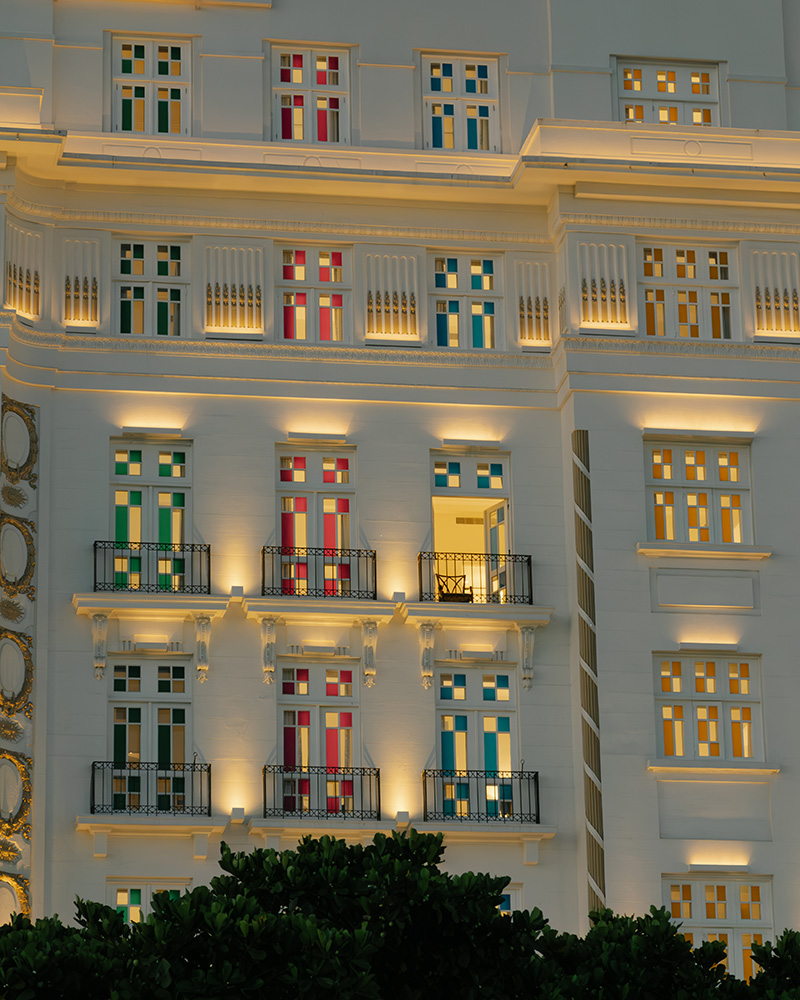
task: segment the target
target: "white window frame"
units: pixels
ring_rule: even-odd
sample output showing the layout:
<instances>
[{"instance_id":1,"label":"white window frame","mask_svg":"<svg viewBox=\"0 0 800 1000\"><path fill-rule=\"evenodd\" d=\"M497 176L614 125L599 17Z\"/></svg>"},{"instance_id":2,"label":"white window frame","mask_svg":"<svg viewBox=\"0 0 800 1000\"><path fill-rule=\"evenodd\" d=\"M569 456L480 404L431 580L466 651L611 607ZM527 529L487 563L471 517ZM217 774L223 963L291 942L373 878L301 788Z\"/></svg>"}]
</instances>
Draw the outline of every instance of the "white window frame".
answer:
<instances>
[{"instance_id":1,"label":"white window frame","mask_svg":"<svg viewBox=\"0 0 800 1000\"><path fill-rule=\"evenodd\" d=\"M494 351L504 349L503 311L504 307L504 261L501 255L486 255L482 252L472 254L449 251L430 251L428 255L429 323L431 344L439 350ZM482 319L480 339L484 342L476 346L475 315ZM491 315L493 322L486 322Z\"/></svg>"},{"instance_id":2,"label":"white window frame","mask_svg":"<svg viewBox=\"0 0 800 1000\"><path fill-rule=\"evenodd\" d=\"M714 63L690 63L656 60L616 58L616 84L618 96L618 116L620 121L632 124L650 123L670 126L707 127L720 126L720 104L719 65Z\"/></svg>"},{"instance_id":3,"label":"white window frame","mask_svg":"<svg viewBox=\"0 0 800 1000\"><path fill-rule=\"evenodd\" d=\"M466 152L471 154L500 153L499 63L497 57L450 55L446 54L422 54L421 67L424 147L434 152Z\"/></svg>"},{"instance_id":4,"label":"white window frame","mask_svg":"<svg viewBox=\"0 0 800 1000\"><path fill-rule=\"evenodd\" d=\"M751 476L749 443L675 439L665 438L647 438L645 442L645 458L648 540L656 542L672 542L690 545L723 545L733 550L740 546L753 544L754 531L751 502ZM725 475L734 476L733 468L738 469L734 480L721 478Z\"/></svg>"},{"instance_id":5,"label":"white window frame","mask_svg":"<svg viewBox=\"0 0 800 1000\"><path fill-rule=\"evenodd\" d=\"M124 337L189 337L192 328L190 288L191 266L191 244L169 238L152 240L135 237L117 237L114 241L113 273L114 299L113 313L115 334ZM165 317L164 332L159 333L164 305L163 313ZM177 311L171 307L177 304Z\"/></svg>"},{"instance_id":6,"label":"white window frame","mask_svg":"<svg viewBox=\"0 0 800 1000\"><path fill-rule=\"evenodd\" d=\"M739 280L738 249L735 245L673 244L657 240L637 242L637 272L639 303L640 335L646 339L704 340L729 341L741 339L741 319L739 305Z\"/></svg>"},{"instance_id":7,"label":"white window frame","mask_svg":"<svg viewBox=\"0 0 800 1000\"><path fill-rule=\"evenodd\" d=\"M662 901L673 919L696 949L703 941L718 940L721 935L727 936L727 971L739 978L748 979L756 970L746 951L746 935L761 935L761 944L774 939L772 907L772 878L724 871L693 872L662 876ZM759 918L745 917L745 913L753 913L753 900L741 898L742 889L751 898L754 888L759 891ZM725 916L716 916L720 911L720 888L724 891ZM706 902L706 894L708 890L711 897Z\"/></svg>"},{"instance_id":8,"label":"white window frame","mask_svg":"<svg viewBox=\"0 0 800 1000\"><path fill-rule=\"evenodd\" d=\"M112 78L112 131L127 135L190 136L192 131L192 46L189 40L166 37L121 36L113 35L111 42ZM164 46L169 50L167 60L158 58ZM135 102L133 106L126 106L127 99ZM161 113L166 111L166 122ZM179 121L175 120L176 110Z\"/></svg>"},{"instance_id":9,"label":"white window frame","mask_svg":"<svg viewBox=\"0 0 800 1000\"><path fill-rule=\"evenodd\" d=\"M349 247L294 244L275 244L276 283L275 316L276 341L286 343L344 344L352 342L352 280L353 276L352 251ZM301 329L298 296L305 296L304 336L298 336ZM293 336L287 338L287 312L291 308L293 319ZM330 312L327 323L329 336L324 336L323 311L326 307ZM296 263L298 254L304 254L302 265ZM300 272L304 276L295 278L289 275ZM327 272L328 280L321 277ZM335 299L340 296L340 305Z\"/></svg>"},{"instance_id":10,"label":"white window frame","mask_svg":"<svg viewBox=\"0 0 800 1000\"><path fill-rule=\"evenodd\" d=\"M328 146L348 145L350 141L350 49L346 47L309 47L305 45L273 43L271 51L272 81L272 137L273 141ZM319 125L318 103L338 100L338 136L325 138ZM284 135L283 119L284 103L287 99L292 116L291 136ZM319 61L332 58L338 59L338 68L334 71L320 68ZM295 116L297 99L302 100L302 125L298 135L298 120ZM294 64L295 58L302 59L302 67L281 65L288 57ZM318 74L322 72L326 74L326 81L321 81ZM330 118L326 118L326 128L330 130ZM288 74L290 79L281 79ZM339 77L331 76L335 72Z\"/></svg>"},{"instance_id":11,"label":"white window frame","mask_svg":"<svg viewBox=\"0 0 800 1000\"><path fill-rule=\"evenodd\" d=\"M695 653L672 653L654 654L654 686L656 702L656 720L659 757L678 763L692 761L740 763L764 760L764 738L761 704L761 663L758 657L703 651ZM735 716L737 710L745 710L738 721ZM676 728L680 725L680 738L676 738Z\"/></svg>"},{"instance_id":12,"label":"white window frame","mask_svg":"<svg viewBox=\"0 0 800 1000\"><path fill-rule=\"evenodd\" d=\"M191 888L191 879L177 879L169 877L132 878L118 877L109 877L107 881L106 897L108 905L113 909L120 912L117 894L119 890L137 890L141 893L140 900L138 918L132 920L129 911L125 922L137 923L145 921L152 911L152 896L161 892L175 892L180 895L187 891Z\"/></svg>"}]
</instances>

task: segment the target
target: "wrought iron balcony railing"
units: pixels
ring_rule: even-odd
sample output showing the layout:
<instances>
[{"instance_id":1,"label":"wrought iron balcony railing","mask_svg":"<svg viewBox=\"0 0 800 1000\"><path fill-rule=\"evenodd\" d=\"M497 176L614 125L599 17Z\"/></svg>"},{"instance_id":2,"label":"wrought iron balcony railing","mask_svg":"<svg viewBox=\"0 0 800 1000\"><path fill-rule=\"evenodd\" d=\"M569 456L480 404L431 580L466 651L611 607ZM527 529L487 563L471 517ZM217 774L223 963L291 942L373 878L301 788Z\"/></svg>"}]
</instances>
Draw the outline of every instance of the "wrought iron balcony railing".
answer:
<instances>
[{"instance_id":1,"label":"wrought iron balcony railing","mask_svg":"<svg viewBox=\"0 0 800 1000\"><path fill-rule=\"evenodd\" d=\"M418 557L420 601L486 604L502 603L511 604L533 604L531 555L503 554L421 552Z\"/></svg>"},{"instance_id":2,"label":"wrought iron balcony railing","mask_svg":"<svg viewBox=\"0 0 800 1000\"><path fill-rule=\"evenodd\" d=\"M94 590L152 593L210 594L210 545L185 543L165 544L153 542L136 542L94 541Z\"/></svg>"},{"instance_id":3,"label":"wrought iron balcony railing","mask_svg":"<svg viewBox=\"0 0 800 1000\"><path fill-rule=\"evenodd\" d=\"M514 771L438 770L424 770L422 775L425 821L451 821L503 823L539 823L539 795L538 772Z\"/></svg>"},{"instance_id":4,"label":"wrought iron balcony railing","mask_svg":"<svg viewBox=\"0 0 800 1000\"><path fill-rule=\"evenodd\" d=\"M365 767L287 766L275 764L263 767L264 817L290 816L299 818L381 820L380 784L380 769Z\"/></svg>"},{"instance_id":5,"label":"wrought iron balcony railing","mask_svg":"<svg viewBox=\"0 0 800 1000\"><path fill-rule=\"evenodd\" d=\"M170 815L211 815L211 765L204 763L179 763L161 764L153 762L127 762L123 764L110 761L94 761L92 765L90 808L92 814Z\"/></svg>"},{"instance_id":6,"label":"wrought iron balcony railing","mask_svg":"<svg viewBox=\"0 0 800 1000\"><path fill-rule=\"evenodd\" d=\"M376 599L376 554L374 550L299 547L287 546L265 546L262 550L262 595L285 596L291 595L324 598Z\"/></svg>"}]
</instances>

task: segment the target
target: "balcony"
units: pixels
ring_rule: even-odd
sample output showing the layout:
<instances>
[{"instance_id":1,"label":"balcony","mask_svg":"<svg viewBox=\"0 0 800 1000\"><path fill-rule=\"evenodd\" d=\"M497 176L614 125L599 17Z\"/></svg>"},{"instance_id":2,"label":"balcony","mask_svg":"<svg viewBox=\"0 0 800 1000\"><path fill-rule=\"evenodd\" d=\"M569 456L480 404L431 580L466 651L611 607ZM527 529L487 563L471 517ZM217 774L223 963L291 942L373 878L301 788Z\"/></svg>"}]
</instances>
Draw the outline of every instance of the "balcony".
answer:
<instances>
[{"instance_id":1,"label":"balcony","mask_svg":"<svg viewBox=\"0 0 800 1000\"><path fill-rule=\"evenodd\" d=\"M539 823L539 795L538 772L514 771L503 772L468 770L426 770L422 772L424 816L425 821L511 823Z\"/></svg>"},{"instance_id":2,"label":"balcony","mask_svg":"<svg viewBox=\"0 0 800 1000\"><path fill-rule=\"evenodd\" d=\"M94 592L109 592L210 594L210 544L162 544L154 542L135 542L95 541L94 546Z\"/></svg>"},{"instance_id":3,"label":"balcony","mask_svg":"<svg viewBox=\"0 0 800 1000\"><path fill-rule=\"evenodd\" d=\"M508 554L421 552L418 557L420 601L484 604L533 604L531 556Z\"/></svg>"},{"instance_id":4,"label":"balcony","mask_svg":"<svg viewBox=\"0 0 800 1000\"><path fill-rule=\"evenodd\" d=\"M376 554L374 550L295 547L285 546L265 546L262 550L262 596L299 596L317 598L343 598L369 600L377 600L376 569Z\"/></svg>"},{"instance_id":5,"label":"balcony","mask_svg":"<svg viewBox=\"0 0 800 1000\"><path fill-rule=\"evenodd\" d=\"M129 762L122 764L109 761L94 761L92 765L90 796L90 812L94 815L122 814L148 816L164 815L211 816L211 765L202 763L179 763L161 764L153 762Z\"/></svg>"},{"instance_id":6,"label":"balcony","mask_svg":"<svg viewBox=\"0 0 800 1000\"><path fill-rule=\"evenodd\" d=\"M380 781L380 768L305 766L290 768L278 764L263 767L264 817L291 817L295 818L381 820Z\"/></svg>"}]
</instances>

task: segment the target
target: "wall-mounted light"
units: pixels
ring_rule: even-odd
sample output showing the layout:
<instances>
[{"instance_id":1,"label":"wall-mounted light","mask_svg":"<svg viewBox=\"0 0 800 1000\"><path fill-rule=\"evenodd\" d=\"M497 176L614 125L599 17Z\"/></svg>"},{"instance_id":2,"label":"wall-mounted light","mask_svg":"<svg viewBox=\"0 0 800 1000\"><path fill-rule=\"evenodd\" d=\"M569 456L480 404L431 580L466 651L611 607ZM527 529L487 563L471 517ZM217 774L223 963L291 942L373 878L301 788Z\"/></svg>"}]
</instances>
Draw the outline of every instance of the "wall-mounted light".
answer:
<instances>
[{"instance_id":1,"label":"wall-mounted light","mask_svg":"<svg viewBox=\"0 0 800 1000\"><path fill-rule=\"evenodd\" d=\"M230 819L231 825L238 825L243 824L245 816L245 811L243 806L236 806L231 808Z\"/></svg>"},{"instance_id":2,"label":"wall-mounted light","mask_svg":"<svg viewBox=\"0 0 800 1000\"><path fill-rule=\"evenodd\" d=\"M243 603L244 597L244 590L243 586L231 586L230 590L229 603L235 604L239 604Z\"/></svg>"},{"instance_id":3,"label":"wall-mounted light","mask_svg":"<svg viewBox=\"0 0 800 1000\"><path fill-rule=\"evenodd\" d=\"M395 819L395 823L396 829L400 831L405 830L410 826L410 815L408 811L397 811Z\"/></svg>"}]
</instances>

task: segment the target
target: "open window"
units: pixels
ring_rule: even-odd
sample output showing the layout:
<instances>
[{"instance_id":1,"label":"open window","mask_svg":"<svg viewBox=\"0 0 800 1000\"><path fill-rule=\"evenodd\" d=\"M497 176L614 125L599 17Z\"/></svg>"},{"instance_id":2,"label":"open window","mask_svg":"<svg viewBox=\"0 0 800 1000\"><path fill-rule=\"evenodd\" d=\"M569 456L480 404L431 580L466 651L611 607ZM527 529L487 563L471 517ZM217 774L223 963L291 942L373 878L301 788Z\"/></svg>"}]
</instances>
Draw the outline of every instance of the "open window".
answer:
<instances>
[{"instance_id":1,"label":"open window","mask_svg":"<svg viewBox=\"0 0 800 1000\"><path fill-rule=\"evenodd\" d=\"M530 558L511 553L508 456L494 455L489 456L440 454L432 456L432 552L420 554L420 599L454 603L530 603Z\"/></svg>"}]
</instances>

